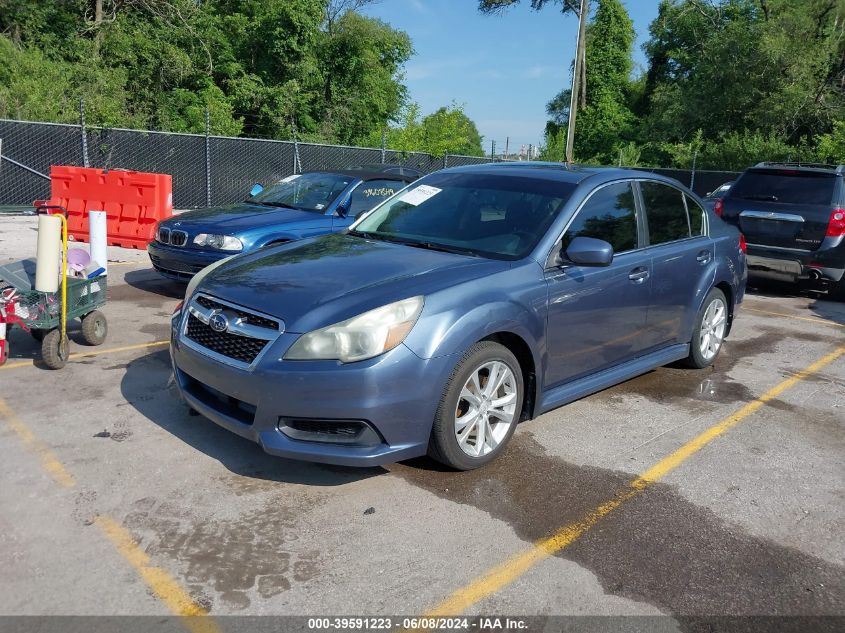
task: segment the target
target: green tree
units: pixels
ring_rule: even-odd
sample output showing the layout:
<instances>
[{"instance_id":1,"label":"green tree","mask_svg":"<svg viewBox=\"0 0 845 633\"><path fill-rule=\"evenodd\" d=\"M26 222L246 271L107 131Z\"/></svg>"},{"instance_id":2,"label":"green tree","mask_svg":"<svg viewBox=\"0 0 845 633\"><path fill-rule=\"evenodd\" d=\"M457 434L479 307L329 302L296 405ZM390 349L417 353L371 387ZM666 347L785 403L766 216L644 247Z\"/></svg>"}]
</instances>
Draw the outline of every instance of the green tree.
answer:
<instances>
[{"instance_id":1,"label":"green tree","mask_svg":"<svg viewBox=\"0 0 845 633\"><path fill-rule=\"evenodd\" d=\"M464 112L462 106L454 103L447 107L443 107L421 119L419 104L413 103L404 108L400 125L388 128L385 132L386 145L390 148L406 152L423 152L438 156L449 154L476 156L483 156L482 139L475 124ZM372 133L367 143L372 146L378 146L381 141L380 134Z\"/></svg>"}]
</instances>

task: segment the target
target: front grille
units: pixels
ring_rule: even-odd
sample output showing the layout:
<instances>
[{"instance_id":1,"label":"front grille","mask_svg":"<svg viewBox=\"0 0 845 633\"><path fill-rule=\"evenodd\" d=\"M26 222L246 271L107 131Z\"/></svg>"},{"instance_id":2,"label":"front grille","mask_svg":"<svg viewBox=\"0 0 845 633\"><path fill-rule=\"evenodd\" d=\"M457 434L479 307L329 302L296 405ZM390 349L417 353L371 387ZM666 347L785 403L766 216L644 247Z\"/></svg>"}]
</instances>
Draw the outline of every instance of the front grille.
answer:
<instances>
[{"instance_id":1,"label":"front grille","mask_svg":"<svg viewBox=\"0 0 845 633\"><path fill-rule=\"evenodd\" d=\"M269 342L268 340L258 339L242 336L228 332L216 332L209 326L196 318L193 314L189 314L186 331L187 338L216 353L250 365Z\"/></svg>"},{"instance_id":2,"label":"front grille","mask_svg":"<svg viewBox=\"0 0 845 633\"><path fill-rule=\"evenodd\" d=\"M215 301L208 297L204 296L198 296L195 300L198 304L207 309L230 310L236 313L246 323L260 327L268 328L274 330L279 330L279 322L274 320L257 315L253 313L238 309L228 305Z\"/></svg>"},{"instance_id":3,"label":"front grille","mask_svg":"<svg viewBox=\"0 0 845 633\"><path fill-rule=\"evenodd\" d=\"M172 230L170 236L170 244L174 246L180 247L184 246L187 242L187 232L178 230Z\"/></svg>"},{"instance_id":4,"label":"front grille","mask_svg":"<svg viewBox=\"0 0 845 633\"><path fill-rule=\"evenodd\" d=\"M158 241L164 244L170 244L170 229L164 227L160 227L158 233Z\"/></svg>"}]
</instances>

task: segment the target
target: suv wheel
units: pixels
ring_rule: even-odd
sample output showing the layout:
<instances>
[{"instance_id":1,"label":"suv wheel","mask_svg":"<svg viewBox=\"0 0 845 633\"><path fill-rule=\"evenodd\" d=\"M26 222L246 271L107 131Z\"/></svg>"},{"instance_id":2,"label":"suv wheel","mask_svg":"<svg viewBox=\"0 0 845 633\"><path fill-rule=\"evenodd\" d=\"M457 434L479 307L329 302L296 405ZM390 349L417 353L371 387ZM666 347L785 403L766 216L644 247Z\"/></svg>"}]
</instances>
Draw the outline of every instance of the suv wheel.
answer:
<instances>
[{"instance_id":1,"label":"suv wheel","mask_svg":"<svg viewBox=\"0 0 845 633\"><path fill-rule=\"evenodd\" d=\"M524 394L523 378L519 363L513 354L505 347L492 341L482 341L471 347L458 364L453 372L436 413L429 446L429 455L438 461L458 470L468 470L477 468L493 460L501 453L513 434L520 417Z\"/></svg>"},{"instance_id":2,"label":"suv wheel","mask_svg":"<svg viewBox=\"0 0 845 633\"><path fill-rule=\"evenodd\" d=\"M688 365L694 368L703 368L712 364L721 349L727 329L728 309L728 304L724 293L717 288L712 288L704 301L696 319L690 344L690 353L687 360Z\"/></svg>"},{"instance_id":3,"label":"suv wheel","mask_svg":"<svg viewBox=\"0 0 845 633\"><path fill-rule=\"evenodd\" d=\"M839 301L845 302L845 276L837 282L831 282L828 289L828 295L831 299Z\"/></svg>"}]
</instances>

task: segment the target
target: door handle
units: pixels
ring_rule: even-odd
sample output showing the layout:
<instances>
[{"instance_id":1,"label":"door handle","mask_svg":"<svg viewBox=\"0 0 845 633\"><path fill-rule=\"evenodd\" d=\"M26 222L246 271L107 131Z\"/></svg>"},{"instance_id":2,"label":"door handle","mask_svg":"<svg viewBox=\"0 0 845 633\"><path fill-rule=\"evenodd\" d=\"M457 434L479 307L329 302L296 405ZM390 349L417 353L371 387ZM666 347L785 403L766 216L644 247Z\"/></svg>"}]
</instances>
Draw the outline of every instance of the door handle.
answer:
<instances>
[{"instance_id":1,"label":"door handle","mask_svg":"<svg viewBox=\"0 0 845 633\"><path fill-rule=\"evenodd\" d=\"M697 254L696 260L701 264L707 264L711 259L711 253L708 251L702 251Z\"/></svg>"},{"instance_id":2,"label":"door handle","mask_svg":"<svg viewBox=\"0 0 845 633\"><path fill-rule=\"evenodd\" d=\"M645 268L640 267L634 269L629 273L628 277L633 283L640 284L644 282L649 276L649 271Z\"/></svg>"}]
</instances>

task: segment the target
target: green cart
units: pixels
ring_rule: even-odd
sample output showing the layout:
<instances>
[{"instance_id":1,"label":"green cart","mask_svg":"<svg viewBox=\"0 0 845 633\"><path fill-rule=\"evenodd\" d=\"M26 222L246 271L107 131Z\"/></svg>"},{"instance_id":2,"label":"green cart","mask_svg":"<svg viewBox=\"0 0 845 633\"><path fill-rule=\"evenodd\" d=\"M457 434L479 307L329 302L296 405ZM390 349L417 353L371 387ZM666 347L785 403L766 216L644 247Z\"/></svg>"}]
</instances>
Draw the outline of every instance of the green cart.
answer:
<instances>
[{"instance_id":1,"label":"green cart","mask_svg":"<svg viewBox=\"0 0 845 633\"><path fill-rule=\"evenodd\" d=\"M69 346L62 322L62 297L61 288L53 294L34 290L36 263L34 258L0 266L0 291L11 298L5 305L7 327L17 325L30 332L32 336L42 343L42 359L50 369L60 369L66 364L69 354ZM75 278L68 277L66 291L66 322L79 318L82 324L82 338L90 345L100 345L105 341L108 329L106 318L99 309L107 302L107 278L105 274L91 279ZM0 364L6 358L0 357Z\"/></svg>"}]
</instances>

